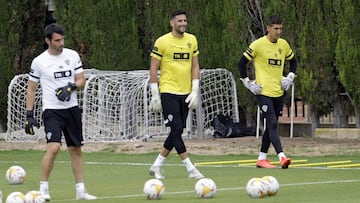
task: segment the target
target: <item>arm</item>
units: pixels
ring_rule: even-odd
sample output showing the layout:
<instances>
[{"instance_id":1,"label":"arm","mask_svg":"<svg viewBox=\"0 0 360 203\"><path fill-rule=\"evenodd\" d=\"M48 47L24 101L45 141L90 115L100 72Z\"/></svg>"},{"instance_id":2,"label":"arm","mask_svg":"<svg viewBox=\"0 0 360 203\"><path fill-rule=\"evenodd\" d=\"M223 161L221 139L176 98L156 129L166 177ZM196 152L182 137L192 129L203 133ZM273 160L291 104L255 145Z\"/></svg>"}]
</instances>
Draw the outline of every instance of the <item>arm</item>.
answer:
<instances>
[{"instance_id":1,"label":"arm","mask_svg":"<svg viewBox=\"0 0 360 203\"><path fill-rule=\"evenodd\" d=\"M151 112L161 112L162 110L161 101L159 92L158 81L157 73L160 65L160 60L157 59L153 57L151 57L151 62L149 70L150 78L150 84L151 98L150 102L149 109Z\"/></svg>"},{"instance_id":2,"label":"arm","mask_svg":"<svg viewBox=\"0 0 360 203\"><path fill-rule=\"evenodd\" d=\"M286 91L293 85L293 81L296 75L295 76L297 66L297 62L294 56L290 61L290 70L287 76L282 78L281 83L281 85L282 89Z\"/></svg>"},{"instance_id":3,"label":"arm","mask_svg":"<svg viewBox=\"0 0 360 203\"><path fill-rule=\"evenodd\" d=\"M238 64L238 69L240 73L240 79L245 87L249 89L254 95L257 95L261 93L262 89L262 87L256 84L255 81L251 82L247 75L246 66L249 61L244 55L243 55L239 61Z\"/></svg>"},{"instance_id":4,"label":"arm","mask_svg":"<svg viewBox=\"0 0 360 203\"><path fill-rule=\"evenodd\" d=\"M149 71L150 73L150 84L153 83L158 83L158 79L157 74L160 64L160 60L157 59L153 57L151 57L151 62Z\"/></svg>"},{"instance_id":5,"label":"arm","mask_svg":"<svg viewBox=\"0 0 360 203\"><path fill-rule=\"evenodd\" d=\"M196 109L198 104L198 94L200 79L200 67L198 58L198 54L197 56L194 56L192 60L192 70L191 74L192 80L192 90L185 100L186 103L188 103L188 107L191 109Z\"/></svg>"},{"instance_id":6,"label":"arm","mask_svg":"<svg viewBox=\"0 0 360 203\"><path fill-rule=\"evenodd\" d=\"M240 73L240 78L247 78L247 75L246 66L249 60L243 55L239 61L238 64L238 69Z\"/></svg>"},{"instance_id":7,"label":"arm","mask_svg":"<svg viewBox=\"0 0 360 203\"><path fill-rule=\"evenodd\" d=\"M192 80L196 79L200 79L200 68L198 56L199 55L195 56L194 56L192 60Z\"/></svg>"},{"instance_id":8,"label":"arm","mask_svg":"<svg viewBox=\"0 0 360 203\"><path fill-rule=\"evenodd\" d=\"M297 61L295 57L293 57L290 61L290 72L294 73L295 75L296 73L297 65Z\"/></svg>"},{"instance_id":9,"label":"arm","mask_svg":"<svg viewBox=\"0 0 360 203\"><path fill-rule=\"evenodd\" d=\"M33 81L29 80L28 83L26 98L26 110L28 111L32 111L34 106L36 90L37 86L37 83Z\"/></svg>"},{"instance_id":10,"label":"arm","mask_svg":"<svg viewBox=\"0 0 360 203\"><path fill-rule=\"evenodd\" d=\"M28 83L28 85L26 97L26 111L27 109L26 115L25 128L25 132L28 134L34 135L35 133L33 128L34 126L38 128L40 127L39 123L34 119L33 114L33 110L35 99L36 90L37 86L37 83L33 81L29 80Z\"/></svg>"},{"instance_id":11,"label":"arm","mask_svg":"<svg viewBox=\"0 0 360 203\"><path fill-rule=\"evenodd\" d=\"M77 88L78 89L82 89L85 85L86 82L85 75L82 71L82 73L79 73L75 75L75 85Z\"/></svg>"}]
</instances>

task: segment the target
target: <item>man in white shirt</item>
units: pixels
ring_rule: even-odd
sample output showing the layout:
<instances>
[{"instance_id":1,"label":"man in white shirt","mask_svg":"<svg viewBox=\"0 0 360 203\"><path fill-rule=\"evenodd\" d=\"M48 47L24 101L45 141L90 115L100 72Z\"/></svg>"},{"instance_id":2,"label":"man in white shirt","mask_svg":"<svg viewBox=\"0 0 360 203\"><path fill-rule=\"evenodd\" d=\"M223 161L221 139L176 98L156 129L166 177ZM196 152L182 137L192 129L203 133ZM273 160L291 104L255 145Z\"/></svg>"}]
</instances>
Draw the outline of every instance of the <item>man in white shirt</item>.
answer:
<instances>
[{"instance_id":1,"label":"man in white shirt","mask_svg":"<svg viewBox=\"0 0 360 203\"><path fill-rule=\"evenodd\" d=\"M34 134L33 126L39 127L38 123L33 116L33 110L35 99L35 94L38 83L40 83L42 90L42 108L43 112L42 116L44 125L47 143L47 149L42 160L42 169L40 185L40 191L48 202L51 198L49 192L49 186L48 182L50 174L53 168L55 159L61 147L61 138L64 136L70 155L73 174L75 179L76 200L93 200L97 197L87 193L84 185L83 164L82 152L81 147L83 143L81 115L81 111L78 105L76 90L85 86L85 77L83 71L82 62L77 52L70 49L64 48L64 29L59 25L54 23L46 26L44 33L48 49L32 60L28 84L26 99L27 116L25 130L27 134Z\"/></svg>"}]
</instances>

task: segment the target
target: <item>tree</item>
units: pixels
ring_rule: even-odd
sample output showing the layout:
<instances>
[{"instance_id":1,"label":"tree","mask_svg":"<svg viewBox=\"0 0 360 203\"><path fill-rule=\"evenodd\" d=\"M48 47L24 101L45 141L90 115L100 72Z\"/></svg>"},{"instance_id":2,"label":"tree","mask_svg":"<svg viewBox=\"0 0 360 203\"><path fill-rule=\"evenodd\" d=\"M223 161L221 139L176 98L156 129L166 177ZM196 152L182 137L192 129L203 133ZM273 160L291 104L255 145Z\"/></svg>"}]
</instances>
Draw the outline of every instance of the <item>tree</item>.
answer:
<instances>
[{"instance_id":1,"label":"tree","mask_svg":"<svg viewBox=\"0 0 360 203\"><path fill-rule=\"evenodd\" d=\"M338 26L339 34L337 39L336 50L336 64L339 70L339 75L341 82L344 86L347 95L355 109L356 121L356 127L359 128L360 126L360 88L359 90L360 82L360 70L359 68L360 60L359 56L360 52L360 46L359 42L360 38L358 31L359 31L358 26L360 23L360 19L353 16L357 16L360 11L360 2L355 0L345 0L347 1L334 0L334 8L336 8L336 12L338 20Z\"/></svg>"}]
</instances>

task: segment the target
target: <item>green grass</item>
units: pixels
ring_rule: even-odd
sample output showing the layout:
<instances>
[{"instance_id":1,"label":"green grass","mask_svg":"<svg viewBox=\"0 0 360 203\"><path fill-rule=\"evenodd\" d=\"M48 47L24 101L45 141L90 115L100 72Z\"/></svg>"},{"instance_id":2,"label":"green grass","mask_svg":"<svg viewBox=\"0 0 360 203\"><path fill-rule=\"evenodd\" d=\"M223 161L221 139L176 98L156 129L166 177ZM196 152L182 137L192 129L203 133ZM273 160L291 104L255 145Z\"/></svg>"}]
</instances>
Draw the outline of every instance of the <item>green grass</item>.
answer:
<instances>
[{"instance_id":1,"label":"green grass","mask_svg":"<svg viewBox=\"0 0 360 203\"><path fill-rule=\"evenodd\" d=\"M238 167L237 165L203 166L198 167L204 175L211 178L216 182L218 190L213 199L198 199L194 192L194 186L196 181L187 179L187 173L179 158L176 154L171 154L168 158L164 167L166 179L162 180L167 190L159 202L181 203L198 202L224 203L239 202L245 203L270 202L327 202L358 202L360 198L359 190L360 186L360 168L334 169L326 169L326 167L309 167L284 169L258 169L254 167ZM94 153L84 153L85 169L85 182L88 192L98 196L99 200L90 201L106 203L129 202L133 203L148 202L142 193L143 185L150 177L147 173L150 165L158 154L144 154L138 155L120 154L109 152L98 152ZM3 175L0 179L0 188L3 193L3 201L10 192L17 191L25 193L30 190L37 190L39 186L40 164L43 152L39 151L1 151L0 156L0 172L3 171ZM69 156L66 151L62 151L57 158L53 172L50 178L50 189L52 198L51 202L82 202L74 200L75 195L74 182L69 161ZM280 191L276 196L259 199L249 198L246 193L245 186L248 180L253 177L261 177L267 175L271 175L277 178L280 184ZM5 178L5 171L12 165L20 165L27 171L27 178L23 185L7 185ZM257 155L240 155L206 156L191 155L192 162L231 160L254 159ZM310 162L323 162L328 161L351 160L355 163L360 163L359 153L347 156L301 157L291 157L295 159L306 159ZM276 161L276 157L271 155L270 160Z\"/></svg>"}]
</instances>

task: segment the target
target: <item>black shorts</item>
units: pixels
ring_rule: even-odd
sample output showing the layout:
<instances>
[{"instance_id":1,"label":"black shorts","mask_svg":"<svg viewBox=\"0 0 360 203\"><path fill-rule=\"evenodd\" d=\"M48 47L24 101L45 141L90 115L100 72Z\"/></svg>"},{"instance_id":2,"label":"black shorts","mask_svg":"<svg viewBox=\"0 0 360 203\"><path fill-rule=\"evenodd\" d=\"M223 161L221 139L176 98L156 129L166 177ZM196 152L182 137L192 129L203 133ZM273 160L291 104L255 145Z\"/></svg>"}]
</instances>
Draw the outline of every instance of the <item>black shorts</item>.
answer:
<instances>
[{"instance_id":1,"label":"black shorts","mask_svg":"<svg viewBox=\"0 0 360 203\"><path fill-rule=\"evenodd\" d=\"M162 93L161 95L161 99L163 111L163 116L165 121L165 125L169 127L170 126L175 127L175 126L181 129L185 128L186 126L186 121L188 114L189 110L188 105L185 101L187 95L178 95L167 93Z\"/></svg>"},{"instance_id":2,"label":"black shorts","mask_svg":"<svg viewBox=\"0 0 360 203\"><path fill-rule=\"evenodd\" d=\"M42 115L44 123L46 138L47 142L56 142L61 143L62 136L63 134L67 145L68 146L80 147L83 143L82 128L81 114L81 110L78 106L67 109L63 109L59 110L55 109L46 109Z\"/></svg>"}]
</instances>

